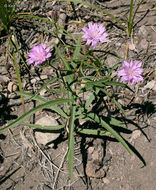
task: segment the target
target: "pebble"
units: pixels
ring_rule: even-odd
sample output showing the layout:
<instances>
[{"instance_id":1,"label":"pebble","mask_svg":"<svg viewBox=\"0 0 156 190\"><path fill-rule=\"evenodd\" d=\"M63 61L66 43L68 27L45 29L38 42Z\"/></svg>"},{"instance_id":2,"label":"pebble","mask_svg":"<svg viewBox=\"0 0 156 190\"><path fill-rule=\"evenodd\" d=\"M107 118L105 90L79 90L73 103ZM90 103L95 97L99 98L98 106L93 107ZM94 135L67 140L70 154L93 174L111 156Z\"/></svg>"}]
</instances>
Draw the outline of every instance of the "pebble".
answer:
<instances>
[{"instance_id":1,"label":"pebble","mask_svg":"<svg viewBox=\"0 0 156 190\"><path fill-rule=\"evenodd\" d=\"M39 77L43 80L47 79L49 77L46 75L42 75Z\"/></svg>"},{"instance_id":2,"label":"pebble","mask_svg":"<svg viewBox=\"0 0 156 190\"><path fill-rule=\"evenodd\" d=\"M105 184L109 184L110 182L105 176L103 179L103 183Z\"/></svg>"},{"instance_id":3,"label":"pebble","mask_svg":"<svg viewBox=\"0 0 156 190\"><path fill-rule=\"evenodd\" d=\"M87 121L84 119L79 119L79 124L82 125Z\"/></svg>"},{"instance_id":4,"label":"pebble","mask_svg":"<svg viewBox=\"0 0 156 190\"><path fill-rule=\"evenodd\" d=\"M39 77L33 77L35 78L31 79L31 83L36 83L38 81L47 79L49 77L46 75L42 75Z\"/></svg>"},{"instance_id":5,"label":"pebble","mask_svg":"<svg viewBox=\"0 0 156 190\"><path fill-rule=\"evenodd\" d=\"M45 145L50 142L51 142L57 139L60 135L60 133L53 133L52 131L50 132L44 132L36 131L35 134L36 141L40 144ZM38 124L44 126L57 126L58 124L58 122L53 118L49 116L46 116L41 118L34 124Z\"/></svg>"},{"instance_id":6,"label":"pebble","mask_svg":"<svg viewBox=\"0 0 156 190\"><path fill-rule=\"evenodd\" d=\"M146 84L143 88L143 90L150 89L151 91L151 89L155 91L156 91L156 81L154 80L152 80Z\"/></svg>"},{"instance_id":7,"label":"pebble","mask_svg":"<svg viewBox=\"0 0 156 190\"><path fill-rule=\"evenodd\" d=\"M137 49L135 47L135 44L134 43L130 43L129 45L129 49L133 51L133 50Z\"/></svg>"},{"instance_id":8,"label":"pebble","mask_svg":"<svg viewBox=\"0 0 156 190\"><path fill-rule=\"evenodd\" d=\"M13 92L17 91L18 88L16 84L15 85L12 81L10 82L9 82L8 86L8 90L9 92Z\"/></svg>"},{"instance_id":9,"label":"pebble","mask_svg":"<svg viewBox=\"0 0 156 190\"><path fill-rule=\"evenodd\" d=\"M8 95L8 97L9 99L13 99L17 98L17 94L16 94L12 92L12 93ZM17 100L16 101L17 103Z\"/></svg>"},{"instance_id":10,"label":"pebble","mask_svg":"<svg viewBox=\"0 0 156 190\"><path fill-rule=\"evenodd\" d=\"M130 141L132 141L138 138L139 136L140 138L141 132L140 130L136 130L132 132L132 135Z\"/></svg>"},{"instance_id":11,"label":"pebble","mask_svg":"<svg viewBox=\"0 0 156 190\"><path fill-rule=\"evenodd\" d=\"M46 89L42 89L40 92L41 97L42 96L45 96L47 91Z\"/></svg>"},{"instance_id":12,"label":"pebble","mask_svg":"<svg viewBox=\"0 0 156 190\"><path fill-rule=\"evenodd\" d=\"M31 79L31 83L34 83L32 84L36 83L37 79L36 81L36 78L32 78L34 79Z\"/></svg>"},{"instance_id":13,"label":"pebble","mask_svg":"<svg viewBox=\"0 0 156 190\"><path fill-rule=\"evenodd\" d=\"M1 70L1 74L4 75L8 74L8 72L6 68L7 67L1 67L0 70Z\"/></svg>"},{"instance_id":14,"label":"pebble","mask_svg":"<svg viewBox=\"0 0 156 190\"><path fill-rule=\"evenodd\" d=\"M2 83L6 83L10 81L11 80L7 77L2 75L0 75L0 82Z\"/></svg>"}]
</instances>

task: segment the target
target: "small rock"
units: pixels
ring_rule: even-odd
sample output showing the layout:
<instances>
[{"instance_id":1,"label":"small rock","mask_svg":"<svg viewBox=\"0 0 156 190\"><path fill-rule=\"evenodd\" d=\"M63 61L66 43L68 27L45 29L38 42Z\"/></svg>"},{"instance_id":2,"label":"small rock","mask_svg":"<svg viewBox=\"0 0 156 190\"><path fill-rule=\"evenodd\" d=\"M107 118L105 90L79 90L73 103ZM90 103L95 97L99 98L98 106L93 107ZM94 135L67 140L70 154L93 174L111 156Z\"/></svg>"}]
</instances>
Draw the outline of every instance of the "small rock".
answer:
<instances>
[{"instance_id":1,"label":"small rock","mask_svg":"<svg viewBox=\"0 0 156 190\"><path fill-rule=\"evenodd\" d=\"M17 98L17 95L16 94L12 92L12 94L11 92L8 96L9 99L13 99Z\"/></svg>"},{"instance_id":2,"label":"small rock","mask_svg":"<svg viewBox=\"0 0 156 190\"><path fill-rule=\"evenodd\" d=\"M32 78L34 79L31 79L31 83L33 84L37 82L36 78Z\"/></svg>"},{"instance_id":3,"label":"small rock","mask_svg":"<svg viewBox=\"0 0 156 190\"><path fill-rule=\"evenodd\" d=\"M10 81L11 80L7 77L5 76L0 76L0 82L2 83L6 83Z\"/></svg>"},{"instance_id":4,"label":"small rock","mask_svg":"<svg viewBox=\"0 0 156 190\"><path fill-rule=\"evenodd\" d=\"M42 96L45 96L47 91L46 89L42 89L40 92L41 97Z\"/></svg>"},{"instance_id":5,"label":"small rock","mask_svg":"<svg viewBox=\"0 0 156 190\"><path fill-rule=\"evenodd\" d=\"M1 67L0 70L1 70L1 74L4 75L8 74L8 72L6 68L7 67Z\"/></svg>"},{"instance_id":6,"label":"small rock","mask_svg":"<svg viewBox=\"0 0 156 190\"><path fill-rule=\"evenodd\" d=\"M131 140L134 140L138 138L139 136L140 138L141 132L140 130L136 130L132 132Z\"/></svg>"},{"instance_id":7,"label":"small rock","mask_svg":"<svg viewBox=\"0 0 156 190\"><path fill-rule=\"evenodd\" d=\"M17 91L18 88L16 84L15 85L12 81L10 82L9 82L8 86L8 90L9 92L13 92Z\"/></svg>"},{"instance_id":8,"label":"small rock","mask_svg":"<svg viewBox=\"0 0 156 190\"><path fill-rule=\"evenodd\" d=\"M79 124L82 125L87 121L84 119L79 119Z\"/></svg>"},{"instance_id":9,"label":"small rock","mask_svg":"<svg viewBox=\"0 0 156 190\"><path fill-rule=\"evenodd\" d=\"M106 178L107 177L103 178L103 183L105 184L109 184L111 182Z\"/></svg>"},{"instance_id":10,"label":"small rock","mask_svg":"<svg viewBox=\"0 0 156 190\"><path fill-rule=\"evenodd\" d=\"M36 131L35 134L36 141L40 144L46 145L46 144L55 140L59 137L60 133L48 132L44 132ZM38 124L42 126L56 126L58 125L57 121L53 118L49 116L44 116L46 117L43 117L36 122L35 124Z\"/></svg>"},{"instance_id":11,"label":"small rock","mask_svg":"<svg viewBox=\"0 0 156 190\"><path fill-rule=\"evenodd\" d=\"M46 75L41 75L41 79L44 80L48 78L48 76Z\"/></svg>"},{"instance_id":12,"label":"small rock","mask_svg":"<svg viewBox=\"0 0 156 190\"><path fill-rule=\"evenodd\" d=\"M23 78L22 85L23 90L26 86L27 82L25 79L24 79Z\"/></svg>"},{"instance_id":13,"label":"small rock","mask_svg":"<svg viewBox=\"0 0 156 190\"><path fill-rule=\"evenodd\" d=\"M150 89L156 91L156 81L154 80L153 80L149 82L144 86L143 90Z\"/></svg>"},{"instance_id":14,"label":"small rock","mask_svg":"<svg viewBox=\"0 0 156 190\"><path fill-rule=\"evenodd\" d=\"M129 45L129 49L133 51L134 49L135 51L135 47L134 43L130 43Z\"/></svg>"}]
</instances>

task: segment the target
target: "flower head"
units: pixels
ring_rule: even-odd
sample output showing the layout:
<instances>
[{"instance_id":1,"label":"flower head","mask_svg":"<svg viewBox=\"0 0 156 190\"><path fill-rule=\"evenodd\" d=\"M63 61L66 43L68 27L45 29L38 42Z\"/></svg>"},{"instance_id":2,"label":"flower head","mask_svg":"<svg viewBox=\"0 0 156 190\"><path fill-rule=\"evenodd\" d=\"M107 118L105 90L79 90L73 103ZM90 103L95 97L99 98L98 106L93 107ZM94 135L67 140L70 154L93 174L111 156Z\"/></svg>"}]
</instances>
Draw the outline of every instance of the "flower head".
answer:
<instances>
[{"instance_id":1,"label":"flower head","mask_svg":"<svg viewBox=\"0 0 156 190\"><path fill-rule=\"evenodd\" d=\"M84 33L85 34L81 37L84 39L87 39L86 45L90 45L91 43L91 47L94 48L95 48L97 43L100 42L107 42L106 36L107 38L108 34L109 33L104 32L106 31L105 26L104 28L102 24L93 24L90 22L89 21L88 26L87 28L86 26L82 28L82 29Z\"/></svg>"},{"instance_id":2,"label":"flower head","mask_svg":"<svg viewBox=\"0 0 156 190\"><path fill-rule=\"evenodd\" d=\"M37 46L33 46L31 50L28 54L29 58L30 57L27 61L29 64L34 62L35 63L34 66L38 66L37 65L42 63L45 61L46 61L47 58L51 57L51 53L49 53L50 49L50 47L46 48L46 44L44 43L42 44L41 44Z\"/></svg>"},{"instance_id":3,"label":"flower head","mask_svg":"<svg viewBox=\"0 0 156 190\"><path fill-rule=\"evenodd\" d=\"M143 77L141 75L143 71L143 70L144 69L140 68L142 64L142 62L141 61L133 62L133 60L128 61L130 62L124 61L122 62L123 68L123 69L118 71L117 75L120 76L121 76L120 82L124 82L129 81L131 86L132 84L133 86L133 84L143 80Z\"/></svg>"}]
</instances>

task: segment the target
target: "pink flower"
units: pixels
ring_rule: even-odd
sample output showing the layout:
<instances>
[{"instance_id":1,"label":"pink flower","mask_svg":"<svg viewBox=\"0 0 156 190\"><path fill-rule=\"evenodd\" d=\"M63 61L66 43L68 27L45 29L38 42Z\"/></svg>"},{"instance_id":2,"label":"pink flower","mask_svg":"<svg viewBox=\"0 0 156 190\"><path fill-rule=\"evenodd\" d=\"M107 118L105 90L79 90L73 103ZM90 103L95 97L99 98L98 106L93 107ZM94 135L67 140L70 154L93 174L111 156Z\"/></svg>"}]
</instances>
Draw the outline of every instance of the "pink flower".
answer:
<instances>
[{"instance_id":1,"label":"pink flower","mask_svg":"<svg viewBox=\"0 0 156 190\"><path fill-rule=\"evenodd\" d=\"M106 31L105 26L104 28L102 24L93 24L90 22L89 21L88 26L87 28L86 26L82 28L82 29L84 33L85 34L81 37L84 39L87 39L86 45L90 45L91 43L91 47L94 48L95 48L97 43L100 42L107 42L106 36L107 38L108 34L109 33L104 32Z\"/></svg>"},{"instance_id":2,"label":"pink flower","mask_svg":"<svg viewBox=\"0 0 156 190\"><path fill-rule=\"evenodd\" d=\"M37 46L33 46L30 52L29 54L28 52L28 56L30 57L27 61L29 64L34 62L35 63L34 66L38 66L36 65L43 63L45 61L46 61L47 58L51 57L51 53L49 53L50 49L50 47L46 48L46 44L44 43L42 44L41 44Z\"/></svg>"},{"instance_id":3,"label":"pink flower","mask_svg":"<svg viewBox=\"0 0 156 190\"><path fill-rule=\"evenodd\" d=\"M121 76L120 82L124 82L129 81L131 86L132 84L133 86L133 84L143 80L143 77L141 75L143 71L143 70L144 69L140 68L142 64L142 62L140 61L138 61L134 63L132 59L129 62L125 61L122 62L123 68L123 69L118 71L117 75L120 76Z\"/></svg>"}]
</instances>

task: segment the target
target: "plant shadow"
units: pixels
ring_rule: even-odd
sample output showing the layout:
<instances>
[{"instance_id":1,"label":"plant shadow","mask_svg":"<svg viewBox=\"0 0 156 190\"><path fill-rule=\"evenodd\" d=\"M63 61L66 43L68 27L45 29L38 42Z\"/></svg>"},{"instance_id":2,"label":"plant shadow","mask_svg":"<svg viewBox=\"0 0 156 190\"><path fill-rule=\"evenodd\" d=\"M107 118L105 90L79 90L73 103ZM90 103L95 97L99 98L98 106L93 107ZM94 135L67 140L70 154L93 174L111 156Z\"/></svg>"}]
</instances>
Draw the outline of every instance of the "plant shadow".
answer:
<instances>
[{"instance_id":1,"label":"plant shadow","mask_svg":"<svg viewBox=\"0 0 156 190\"><path fill-rule=\"evenodd\" d=\"M146 166L146 162L143 157L135 147L126 140L123 136L126 134L130 134L134 131L128 128L129 123L130 124L134 126L136 128L141 131L141 132L150 143L150 139L148 136L144 131L145 130L143 129L148 127L148 125L144 127L141 126L136 122L130 119L123 117L124 116L117 117L118 114L119 116L119 110L110 110L108 105L106 101L104 99L104 94L101 92L99 92L99 97L101 98L93 100L93 105L94 105L91 111L93 113L97 115L113 128L123 139L128 145L129 147L132 151L140 160L143 164L143 167ZM101 139L105 142L114 142L118 142L115 138L111 136L107 136L87 135L79 133L82 139L81 144L81 151L83 162L83 166L86 180L86 184L88 182L88 178L85 172L88 158L88 153L86 148L86 139L89 137L93 139L89 144L93 144L93 141L97 138ZM148 116L145 118L148 118L152 116L156 111L155 106L152 102L148 101L147 101L142 104L131 103L126 107L122 107L125 111L134 109L135 114L139 115L139 117L141 117ZM105 129L98 124L93 121L87 121L81 125L79 124L81 123L77 123L79 128L84 129L96 129L100 131L101 130ZM121 127L113 125L110 124L110 117L112 117L123 123L124 123L125 127ZM106 143L105 143L104 154L104 158L106 155ZM103 116L102 113L107 113L107 116ZM105 105L103 106L100 105ZM120 134L125 134L123 135Z\"/></svg>"},{"instance_id":2,"label":"plant shadow","mask_svg":"<svg viewBox=\"0 0 156 190\"><path fill-rule=\"evenodd\" d=\"M1 115L0 116L0 126L4 125L6 122L14 119L17 119L17 115L13 115L11 114L12 110L10 105L9 107L9 98L5 97L2 93L1 95L0 104L0 111Z\"/></svg>"}]
</instances>

